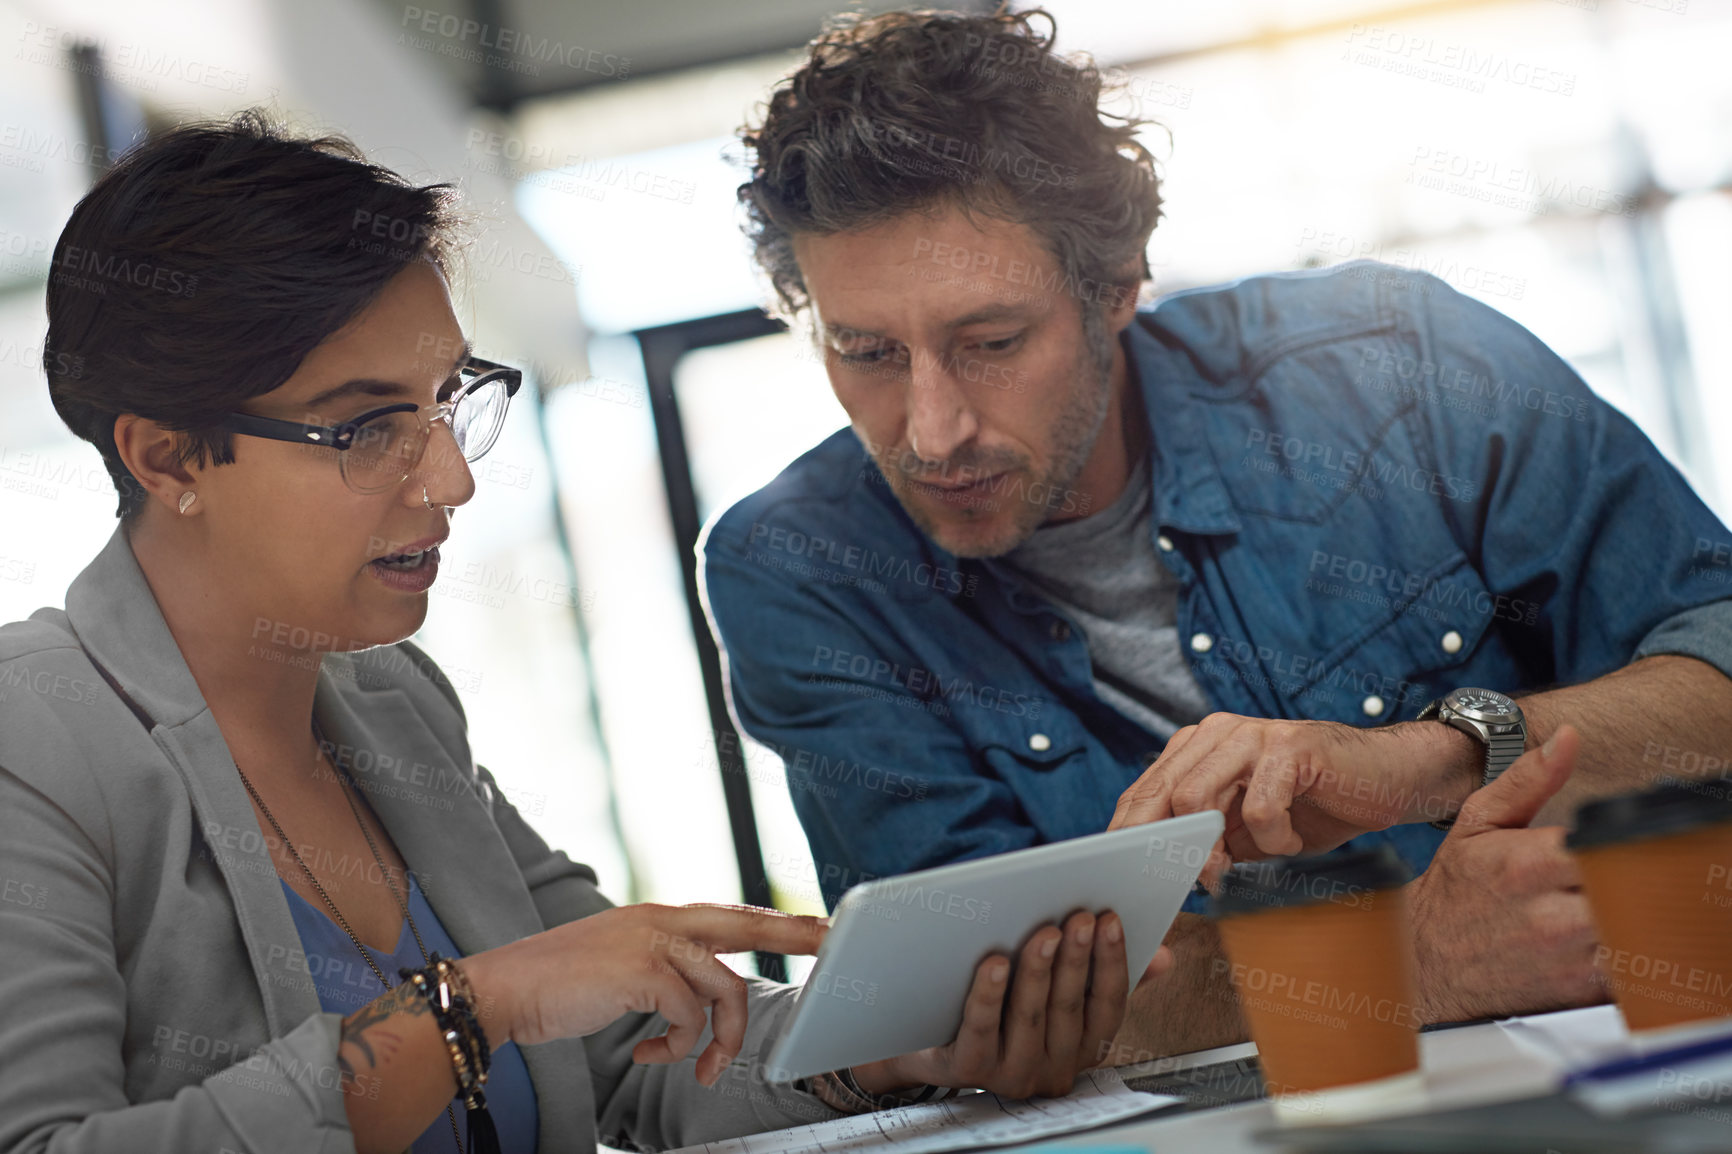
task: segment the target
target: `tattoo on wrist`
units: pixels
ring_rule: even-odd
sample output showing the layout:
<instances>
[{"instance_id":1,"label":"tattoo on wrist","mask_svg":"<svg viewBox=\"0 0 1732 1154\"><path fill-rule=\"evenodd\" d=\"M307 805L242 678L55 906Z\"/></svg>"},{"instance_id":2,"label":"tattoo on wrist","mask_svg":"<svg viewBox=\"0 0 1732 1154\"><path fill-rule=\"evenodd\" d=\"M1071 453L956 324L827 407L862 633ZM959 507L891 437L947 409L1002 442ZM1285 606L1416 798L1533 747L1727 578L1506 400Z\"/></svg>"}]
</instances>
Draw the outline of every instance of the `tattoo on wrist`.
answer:
<instances>
[{"instance_id":1,"label":"tattoo on wrist","mask_svg":"<svg viewBox=\"0 0 1732 1154\"><path fill-rule=\"evenodd\" d=\"M380 1054L389 1058L401 1043L401 1035L394 1029L387 1028L385 1024L400 1016L415 1017L431 1014L431 1009L410 983L403 983L344 1019L341 1028L338 1056L339 1069L352 1076L360 1073L344 1050L351 1048L365 1061L367 1070L376 1069L380 1062Z\"/></svg>"}]
</instances>

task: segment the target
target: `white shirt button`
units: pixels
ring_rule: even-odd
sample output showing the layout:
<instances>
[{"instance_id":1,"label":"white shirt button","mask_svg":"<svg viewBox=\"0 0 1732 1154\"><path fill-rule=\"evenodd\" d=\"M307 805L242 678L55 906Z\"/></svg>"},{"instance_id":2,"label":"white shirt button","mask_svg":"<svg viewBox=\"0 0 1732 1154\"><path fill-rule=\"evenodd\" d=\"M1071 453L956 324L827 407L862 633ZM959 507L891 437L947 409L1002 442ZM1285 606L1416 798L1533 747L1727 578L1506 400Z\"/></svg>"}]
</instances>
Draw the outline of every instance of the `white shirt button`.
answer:
<instances>
[{"instance_id":1,"label":"white shirt button","mask_svg":"<svg viewBox=\"0 0 1732 1154\"><path fill-rule=\"evenodd\" d=\"M1035 752L1044 752L1050 749L1052 743L1048 735L1041 733L1034 733L1028 740L1029 748Z\"/></svg>"},{"instance_id":2,"label":"white shirt button","mask_svg":"<svg viewBox=\"0 0 1732 1154\"><path fill-rule=\"evenodd\" d=\"M1441 639L1441 647L1446 653L1454 654L1460 651L1463 645L1463 639L1458 631L1452 630L1443 635Z\"/></svg>"},{"instance_id":3,"label":"white shirt button","mask_svg":"<svg viewBox=\"0 0 1732 1154\"><path fill-rule=\"evenodd\" d=\"M1190 644L1193 651L1200 653L1207 653L1212 649L1213 639L1209 634L1200 632L1193 635Z\"/></svg>"},{"instance_id":4,"label":"white shirt button","mask_svg":"<svg viewBox=\"0 0 1732 1154\"><path fill-rule=\"evenodd\" d=\"M1156 543L1159 549L1164 552L1169 552L1173 550L1174 546L1173 541L1163 534L1156 537Z\"/></svg>"},{"instance_id":5,"label":"white shirt button","mask_svg":"<svg viewBox=\"0 0 1732 1154\"><path fill-rule=\"evenodd\" d=\"M1362 710L1368 717L1379 717L1385 710L1385 701L1379 695L1369 695L1362 701Z\"/></svg>"}]
</instances>

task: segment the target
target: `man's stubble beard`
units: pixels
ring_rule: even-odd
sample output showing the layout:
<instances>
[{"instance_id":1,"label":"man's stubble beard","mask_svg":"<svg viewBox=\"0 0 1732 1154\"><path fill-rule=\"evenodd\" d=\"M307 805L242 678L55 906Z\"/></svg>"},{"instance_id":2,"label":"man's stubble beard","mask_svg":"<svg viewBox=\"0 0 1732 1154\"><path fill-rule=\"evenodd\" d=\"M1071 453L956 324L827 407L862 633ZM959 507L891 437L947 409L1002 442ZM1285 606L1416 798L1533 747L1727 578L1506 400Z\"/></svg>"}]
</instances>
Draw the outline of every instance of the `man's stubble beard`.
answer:
<instances>
[{"instance_id":1,"label":"man's stubble beard","mask_svg":"<svg viewBox=\"0 0 1732 1154\"><path fill-rule=\"evenodd\" d=\"M997 512L996 504L1000 499L1014 501L1015 514L1000 533L987 540L954 540L948 529L954 522L939 521L905 491L909 479L899 470L890 467L883 470L904 509L928 538L960 558L988 558L1002 556L1027 540L1053 514L1055 502L1031 499L1031 493L1050 499L1053 494L1068 494L1091 454L1110 410L1111 392L1112 341L1100 309L1084 306L1082 310L1083 343L1073 377L1074 388L1054 427L1051 463L1044 475L1031 478L1029 484L1010 493L991 491L982 499L982 508L957 510L965 523L984 521ZM997 463L969 460L960 467L989 473ZM1061 497L1055 504L1061 507L1066 501ZM1014 465L1026 468L1026 459Z\"/></svg>"}]
</instances>

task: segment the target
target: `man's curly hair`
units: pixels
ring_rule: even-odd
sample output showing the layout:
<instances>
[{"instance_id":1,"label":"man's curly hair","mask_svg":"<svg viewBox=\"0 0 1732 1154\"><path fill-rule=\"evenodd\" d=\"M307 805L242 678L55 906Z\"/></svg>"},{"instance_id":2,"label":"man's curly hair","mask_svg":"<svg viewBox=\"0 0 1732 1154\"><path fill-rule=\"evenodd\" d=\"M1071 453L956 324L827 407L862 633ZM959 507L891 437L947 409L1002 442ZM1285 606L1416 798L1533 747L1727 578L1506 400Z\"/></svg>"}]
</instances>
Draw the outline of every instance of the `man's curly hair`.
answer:
<instances>
[{"instance_id":1,"label":"man's curly hair","mask_svg":"<svg viewBox=\"0 0 1732 1154\"><path fill-rule=\"evenodd\" d=\"M810 300L791 243L797 233L829 234L874 225L908 212L951 206L1032 227L1070 278L1104 284L1146 280L1149 273L1144 249L1160 215L1161 199L1152 155L1135 139L1140 120L1099 112L1103 78L1091 60L1055 55L1056 20L1039 8L986 16L914 10L844 18L811 43L806 63L774 90L760 126L741 129L740 138L752 155L751 178L737 190L748 216L746 231L786 315L797 314Z\"/></svg>"}]
</instances>

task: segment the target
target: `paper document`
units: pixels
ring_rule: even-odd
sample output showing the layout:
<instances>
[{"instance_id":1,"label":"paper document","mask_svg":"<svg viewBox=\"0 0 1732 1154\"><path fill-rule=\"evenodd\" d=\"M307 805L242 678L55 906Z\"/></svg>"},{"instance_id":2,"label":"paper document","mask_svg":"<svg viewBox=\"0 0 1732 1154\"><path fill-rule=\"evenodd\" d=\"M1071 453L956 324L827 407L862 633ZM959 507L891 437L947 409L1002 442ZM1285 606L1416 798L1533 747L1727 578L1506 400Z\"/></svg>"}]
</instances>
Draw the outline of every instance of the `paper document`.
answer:
<instances>
[{"instance_id":1,"label":"paper document","mask_svg":"<svg viewBox=\"0 0 1732 1154\"><path fill-rule=\"evenodd\" d=\"M1501 1030L1525 1051L1560 1071L1588 1065L1626 1047L1630 1039L1622 1018L1614 1004L1605 1004L1588 1007L1508 1019L1497 1023Z\"/></svg>"},{"instance_id":2,"label":"paper document","mask_svg":"<svg viewBox=\"0 0 1732 1154\"><path fill-rule=\"evenodd\" d=\"M1181 1102L1177 1096L1149 1094L1129 1089L1112 1068L1085 1072L1067 1097L1009 1101L984 1092L933 1103L914 1105L683 1148L671 1154L841 1154L892 1147L900 1154L924 1154L1021 1143L1082 1130L1130 1118Z\"/></svg>"}]
</instances>

